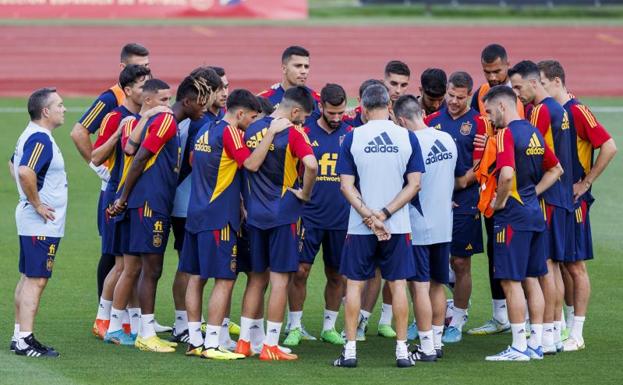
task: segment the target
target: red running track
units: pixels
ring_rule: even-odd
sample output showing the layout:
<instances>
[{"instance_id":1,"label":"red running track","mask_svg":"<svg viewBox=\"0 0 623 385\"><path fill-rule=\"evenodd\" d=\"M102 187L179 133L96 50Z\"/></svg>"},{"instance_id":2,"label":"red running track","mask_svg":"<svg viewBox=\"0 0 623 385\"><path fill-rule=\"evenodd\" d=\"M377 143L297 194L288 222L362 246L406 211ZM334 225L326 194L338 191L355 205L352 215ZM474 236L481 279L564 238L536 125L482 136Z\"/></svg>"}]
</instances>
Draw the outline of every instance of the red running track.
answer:
<instances>
[{"instance_id":1,"label":"red running track","mask_svg":"<svg viewBox=\"0 0 623 385\"><path fill-rule=\"evenodd\" d=\"M381 77L385 62L392 59L404 60L411 68L413 76L411 91L417 94L418 76L427 67L436 66L448 71L467 70L479 85L483 80L479 57L482 47L495 41L506 47L513 62L525 59L537 60L555 58L562 62L567 72L568 86L575 94L583 96L623 96L623 85L619 73L623 67L623 27L576 26L536 27L501 26L446 26L305 27L175 26L166 27L52 26L41 27L21 26L0 27L0 96L24 96L34 89L43 86L54 85L65 95L97 94L113 83L118 75L119 49L126 42L135 41L146 45L152 53L151 61L154 74L175 86L185 74L198 65L206 64L224 66L233 88L245 87L257 92L280 80L280 55L285 46L297 44L307 47L312 53L309 85L319 90L327 81L342 84L351 96L355 96L360 82L371 77Z\"/></svg>"}]
</instances>

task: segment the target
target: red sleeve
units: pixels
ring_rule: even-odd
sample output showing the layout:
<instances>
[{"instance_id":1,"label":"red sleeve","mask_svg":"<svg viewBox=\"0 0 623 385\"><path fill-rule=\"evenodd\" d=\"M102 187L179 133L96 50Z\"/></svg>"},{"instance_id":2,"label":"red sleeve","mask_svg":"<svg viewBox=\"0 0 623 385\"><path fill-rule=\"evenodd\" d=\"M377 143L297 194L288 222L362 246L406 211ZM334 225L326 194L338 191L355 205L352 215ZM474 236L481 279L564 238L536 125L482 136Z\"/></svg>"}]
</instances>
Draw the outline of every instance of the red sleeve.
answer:
<instances>
[{"instance_id":1,"label":"red sleeve","mask_svg":"<svg viewBox=\"0 0 623 385\"><path fill-rule=\"evenodd\" d=\"M514 170L515 168L514 140L511 131L508 129L504 129L498 133L496 137L497 149L497 155L496 160L497 168L500 169L505 166L512 167Z\"/></svg>"},{"instance_id":2,"label":"red sleeve","mask_svg":"<svg viewBox=\"0 0 623 385\"><path fill-rule=\"evenodd\" d=\"M530 122L533 126L537 127L541 134L546 137L549 130L551 130L551 121L549 112L546 105L542 104L539 104L532 109L530 113Z\"/></svg>"},{"instance_id":3,"label":"red sleeve","mask_svg":"<svg viewBox=\"0 0 623 385\"><path fill-rule=\"evenodd\" d=\"M251 151L244 145L243 141L243 137L240 131L229 126L227 126L223 133L223 143L224 149L229 157L234 160L235 160L239 168L243 166L244 161L251 155Z\"/></svg>"},{"instance_id":4,"label":"red sleeve","mask_svg":"<svg viewBox=\"0 0 623 385\"><path fill-rule=\"evenodd\" d=\"M306 134L301 130L293 126L289 128L289 135L288 139L291 152L299 159L301 159L308 155L313 155L313 150L311 146L308 138Z\"/></svg>"},{"instance_id":5,"label":"red sleeve","mask_svg":"<svg viewBox=\"0 0 623 385\"><path fill-rule=\"evenodd\" d=\"M424 123L428 126L430 126L431 123L433 119L434 119L440 115L439 111L437 111L433 113L424 117Z\"/></svg>"},{"instance_id":6,"label":"red sleeve","mask_svg":"<svg viewBox=\"0 0 623 385\"><path fill-rule=\"evenodd\" d=\"M122 129L121 138L121 142L122 148L126 148L125 147L132 131L136 126L138 124L138 120L134 117L129 117L131 118L126 119L123 125Z\"/></svg>"},{"instance_id":7,"label":"red sleeve","mask_svg":"<svg viewBox=\"0 0 623 385\"><path fill-rule=\"evenodd\" d=\"M559 162L558 158L555 155L553 151L550 147L549 145L545 144L544 147L543 168L544 170L548 170L553 167L557 165Z\"/></svg>"},{"instance_id":8,"label":"red sleeve","mask_svg":"<svg viewBox=\"0 0 623 385\"><path fill-rule=\"evenodd\" d=\"M173 115L169 113L161 113L153 120L147 130L146 136L142 143L142 147L154 154L158 153L167 142L176 134L177 126Z\"/></svg>"},{"instance_id":9,"label":"red sleeve","mask_svg":"<svg viewBox=\"0 0 623 385\"><path fill-rule=\"evenodd\" d=\"M488 120L485 116L480 115L476 117L476 134L479 135L486 135L487 131L487 128ZM477 161L478 160L482 159L483 154L484 152L484 148L476 148L475 146L473 153L473 160Z\"/></svg>"},{"instance_id":10,"label":"red sleeve","mask_svg":"<svg viewBox=\"0 0 623 385\"><path fill-rule=\"evenodd\" d=\"M593 148L599 148L605 142L611 138L611 136L599 121L598 121L588 107L580 104L576 104L571 108L574 123L578 137L586 141L590 142Z\"/></svg>"},{"instance_id":11,"label":"red sleeve","mask_svg":"<svg viewBox=\"0 0 623 385\"><path fill-rule=\"evenodd\" d=\"M121 119L121 113L114 111L107 114L103 119L98 132L98 136L93 146L94 149L98 148L108 140L117 130L119 126Z\"/></svg>"}]
</instances>

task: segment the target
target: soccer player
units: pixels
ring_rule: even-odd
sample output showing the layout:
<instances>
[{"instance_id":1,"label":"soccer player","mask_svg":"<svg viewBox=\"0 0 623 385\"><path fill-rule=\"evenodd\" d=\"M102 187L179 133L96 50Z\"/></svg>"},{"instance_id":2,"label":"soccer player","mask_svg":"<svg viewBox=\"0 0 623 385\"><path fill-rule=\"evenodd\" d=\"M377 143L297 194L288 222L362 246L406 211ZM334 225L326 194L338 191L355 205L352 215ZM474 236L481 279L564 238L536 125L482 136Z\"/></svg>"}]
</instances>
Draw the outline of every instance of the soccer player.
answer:
<instances>
[{"instance_id":1,"label":"soccer player","mask_svg":"<svg viewBox=\"0 0 623 385\"><path fill-rule=\"evenodd\" d=\"M389 91L390 99L392 104L402 95L406 94L409 85L410 75L410 70L407 64L398 60L392 60L387 63L384 70L384 76L383 81Z\"/></svg>"},{"instance_id":2,"label":"soccer player","mask_svg":"<svg viewBox=\"0 0 623 385\"><path fill-rule=\"evenodd\" d=\"M390 97L385 87L373 85L364 90L362 101L364 112L369 119L368 123L346 135L338 159L337 170L341 180L341 189L350 205L348 232L342 254L340 271L347 279L345 310L346 344L340 357L332 365L342 367L353 367L357 366L356 345L356 332L360 309L362 291L366 281L374 277L377 268L381 269L381 274L388 284L392 295L392 306L396 322L396 363L399 368L413 366L415 362L406 345L407 336L408 306L406 291L406 279L415 275L415 266L410 243L410 224L407 203L413 199L419 189L421 174L424 170L421 151L415 134L389 121Z\"/></svg>"},{"instance_id":3,"label":"soccer player","mask_svg":"<svg viewBox=\"0 0 623 385\"><path fill-rule=\"evenodd\" d=\"M490 44L484 48L481 54L481 64L486 82L479 87L474 93L474 97L471 100L471 107L486 116L483 98L486 93L494 86L501 85L512 87L508 74L508 70L510 65L507 53L504 47L498 44ZM487 236L487 242L486 247L489 266L489 278L492 301L492 317L484 324L475 328L469 329L467 333L471 335L487 335L499 333L508 330L508 319L506 302L503 290L499 281L493 278L493 246L494 242L493 227L493 218L485 218L484 222ZM517 110L520 117L524 118L524 106L517 97ZM494 132L487 132L487 135L494 136Z\"/></svg>"},{"instance_id":4,"label":"soccer player","mask_svg":"<svg viewBox=\"0 0 623 385\"><path fill-rule=\"evenodd\" d=\"M319 170L310 201L303 206L302 224L300 232L299 250L301 254L298 271L294 274L289 290L289 332L283 343L287 346L297 346L303 338L302 325L303 307L306 296L306 284L316 255L322 245L326 282L324 294L325 302L321 340L338 345L344 345L344 340L335 329L335 324L344 292L343 279L339 272L339 264L347 227L349 206L340 191L339 178L335 170L341 143L345 136L352 128L341 121L347 105L347 98L345 90L337 84L327 84L321 91L321 116L316 122L306 124L305 129L319 164Z\"/></svg>"},{"instance_id":5,"label":"soccer player","mask_svg":"<svg viewBox=\"0 0 623 385\"><path fill-rule=\"evenodd\" d=\"M443 106L447 85L447 77L445 72L438 68L427 68L421 75L420 79L421 83L419 100L426 115L429 115L439 110Z\"/></svg>"},{"instance_id":6,"label":"soccer player","mask_svg":"<svg viewBox=\"0 0 623 385\"><path fill-rule=\"evenodd\" d=\"M32 93L28 101L28 112L31 120L18 139L13 159L13 167L19 198L15 215L20 247L19 269L20 277L15 290L15 326L11 348L18 355L32 357L58 357L59 353L54 349L41 344L33 335L35 318L38 311L41 296L51 276L60 241L64 234L67 203L67 182L63 157L51 134L54 129L62 126L66 109L60 96L54 88L41 88Z\"/></svg>"},{"instance_id":7,"label":"soccer player","mask_svg":"<svg viewBox=\"0 0 623 385\"><path fill-rule=\"evenodd\" d=\"M146 124L145 139L137 141L131 135L127 144L141 143L129 167L120 197L115 201L112 211L116 214L124 211L127 206L130 220L129 245L130 252L139 256L142 262L141 277L138 286L138 292L141 309L141 325L135 346L141 350L166 353L174 351L176 343L163 341L157 337L154 328L154 311L157 283L161 275L164 252L167 244L170 226L170 217L180 165L180 147L176 121L180 121L187 118L196 119L200 118L206 108L209 97L216 90L208 86L203 78L187 76L177 88L176 101L172 108L173 113L160 113L151 118Z\"/></svg>"},{"instance_id":8,"label":"soccer player","mask_svg":"<svg viewBox=\"0 0 623 385\"><path fill-rule=\"evenodd\" d=\"M467 319L467 312L472 289L471 268L471 256L483 252L482 229L480 214L477 207L479 196L478 186L475 179L473 168L478 162L482 154L480 150L475 149L473 144L476 134L486 135L487 119L468 105L472 94L473 80L467 72L458 71L451 74L448 83L448 87L445 96L445 105L440 110L426 117L425 121L427 125L443 131L451 135L455 142L458 150L458 157L456 170L457 184L454 189L453 200L453 224L451 250L451 263L456 279L453 292L454 305L452 309L452 319L449 326L444 332L443 343L452 343L459 342L462 338L463 326ZM511 326L506 325L506 330Z\"/></svg>"},{"instance_id":9,"label":"soccer player","mask_svg":"<svg viewBox=\"0 0 623 385\"><path fill-rule=\"evenodd\" d=\"M98 230L101 236L104 225L106 208L102 200L106 185L110 177L109 172L105 165L95 166L91 161L92 144L89 136L96 133L100 127L104 117L115 108L121 105L125 97L122 87L117 83L105 91L97 98L74 126L71 132L71 137L79 152L83 158L98 175L102 181L97 213L98 223ZM129 43L123 46L120 55L120 68L122 69L126 66L132 64L149 67L149 51L142 45L135 43ZM98 298L101 297L105 279L115 264L115 257L110 254L103 254L100 258L97 271L98 291ZM107 247L102 244L102 248Z\"/></svg>"},{"instance_id":10,"label":"soccer player","mask_svg":"<svg viewBox=\"0 0 623 385\"><path fill-rule=\"evenodd\" d=\"M413 95L407 95L398 99L393 106L395 115L400 125L415 133L425 160L425 172L421 180L421 189L409 205L413 250L415 260L416 274L409 278L409 284L415 294L413 300L415 313L420 327L419 333L420 344L413 353L415 359L426 362L433 362L442 356L442 337L446 308L445 290L443 286L449 282L449 260L453 227L452 216L452 204L455 181L455 169L460 156L453 138L449 133L428 126L423 119L423 112L418 100ZM462 84L456 78L450 86Z\"/></svg>"},{"instance_id":11,"label":"soccer player","mask_svg":"<svg viewBox=\"0 0 623 385\"><path fill-rule=\"evenodd\" d=\"M198 67L189 74L191 76L204 78L208 85L217 89L208 99L208 109L200 119L192 120L188 118L179 123L178 127L182 152L181 157L181 164L171 217L171 226L174 236L174 247L180 257L185 235L185 226L191 187L191 170L190 157L195 136L200 128L222 118L221 110L224 106L223 95L227 98L227 80L222 69L215 70L216 67ZM178 268L175 274L172 289L175 311L175 319L171 337L168 339L172 342L188 342L188 321L185 306L185 299L189 276ZM220 70L222 75L218 74Z\"/></svg>"},{"instance_id":12,"label":"soccer player","mask_svg":"<svg viewBox=\"0 0 623 385\"><path fill-rule=\"evenodd\" d=\"M562 176L543 196L545 204L544 210L547 226L547 235L545 239L548 257L547 263L548 271L541 281L545 302L545 308L543 330L543 346L545 354L552 354L562 351L562 343L559 338L560 330L555 332L553 323L556 319L560 320L562 310L556 315L555 308L562 309L564 290L559 262L572 257L575 253L575 237L573 231L573 185L572 136L568 115L564 108L549 95L541 83L539 70L536 64L530 61L520 61L509 72L513 88L524 105L533 105L528 116L532 125L537 127L560 161L563 170L568 170Z\"/></svg>"},{"instance_id":13,"label":"soccer player","mask_svg":"<svg viewBox=\"0 0 623 385\"><path fill-rule=\"evenodd\" d=\"M110 177L102 198L102 204L107 207L114 202L123 167L124 155L120 139L123 120L128 117L137 118L142 105L142 87L144 83L150 76L150 68L132 64L125 67L122 71L119 78L119 85L123 90L125 97L123 103L114 109L104 117L91 155L91 161L97 167L106 163ZM102 228L102 255L115 255L115 265L105 279L93 331L96 336L103 339L108 329L114 289L123 268L123 257L114 242L115 219L106 212Z\"/></svg>"},{"instance_id":14,"label":"soccer player","mask_svg":"<svg viewBox=\"0 0 623 385\"><path fill-rule=\"evenodd\" d=\"M615 141L587 107L577 100L569 95L565 85L565 73L561 64L554 60L546 60L538 63L541 82L550 96L563 106L568 115L570 124L573 162L574 227L575 239L575 248L574 259L567 255L562 261L572 280L572 304L575 315L566 320L571 330L570 338L563 342L565 352L584 349L583 326L586 315L591 289L585 261L593 258L592 239L589 216L590 207L594 201L591 191L591 187L595 181L607 167L617 152ZM561 330L560 321L554 321L555 330ZM595 149L599 149L599 153L593 164ZM561 314L562 309L557 307L555 315Z\"/></svg>"},{"instance_id":15,"label":"soccer player","mask_svg":"<svg viewBox=\"0 0 623 385\"><path fill-rule=\"evenodd\" d=\"M269 150L275 135L291 125L284 119L274 119L264 137L252 153L243 143L243 132L254 120L261 108L255 96L247 90L235 90L227 100L227 114L214 125L204 125L197 134L193 152L192 188L189 203L184 246L179 269L191 275L186 293L186 307L189 314L189 324L190 338L186 355L225 360L244 358L242 354L233 353L218 345L224 318L227 314L237 273L237 246L236 233L240 228L241 166L253 173L259 169ZM209 301L205 342L201 332L201 299L206 280L214 278L215 282Z\"/></svg>"},{"instance_id":16,"label":"soccer player","mask_svg":"<svg viewBox=\"0 0 623 385\"><path fill-rule=\"evenodd\" d=\"M358 106L351 110L346 112L342 120L348 125L355 128L367 123L366 117L362 114L361 100L363 92L367 87L373 84L378 84L385 85L385 83L377 79L367 79L359 87L357 100L358 102Z\"/></svg>"},{"instance_id":17,"label":"soccer player","mask_svg":"<svg viewBox=\"0 0 623 385\"><path fill-rule=\"evenodd\" d=\"M245 132L245 143L250 149L255 150L266 133L272 121L276 118L287 118L294 125L275 137L265 161L257 172L246 174L245 206L247 214L248 235L250 244L249 281L243 302L241 322L241 332L236 351L249 357L252 353L250 339L250 326L248 321L257 315L256 305L263 300L249 300L262 298L267 276L265 271L270 270L269 279L271 286L267 314L267 332L259 359L264 360L296 360L298 356L284 352L277 346L287 299L288 284L292 273L297 271L299 262L297 228L303 202L309 201L317 173L318 166L308 139L300 127L313 110L315 102L310 91L301 85L287 89L282 101L273 114L253 123ZM304 170L302 187L299 181L297 170L301 165Z\"/></svg>"},{"instance_id":18,"label":"soccer player","mask_svg":"<svg viewBox=\"0 0 623 385\"><path fill-rule=\"evenodd\" d=\"M495 211L494 220L495 247L494 252L495 278L500 279L506 297L512 334L512 345L498 354L486 357L486 361L526 361L543 358L542 339L544 300L538 279L547 273L545 242L545 223L538 196L553 185L563 172L558 160L538 129L525 120L521 119L516 109L516 95L510 88L501 85L494 87L483 97L486 111L494 127L501 131L496 134L497 148L496 167L499 171L497 193L492 205ZM530 343L526 343L525 322L525 307L527 301L531 325Z\"/></svg>"},{"instance_id":19,"label":"soccer player","mask_svg":"<svg viewBox=\"0 0 623 385\"><path fill-rule=\"evenodd\" d=\"M283 51L281 61L282 78L280 83L273 84L270 88L259 93L258 95L265 98L276 108L281 102L287 90L292 87L299 86L305 87L311 94L314 99L313 121L319 117L318 106L320 99L320 95L310 88L306 86L310 68L310 55L309 51L302 47L298 46L290 46Z\"/></svg>"}]
</instances>

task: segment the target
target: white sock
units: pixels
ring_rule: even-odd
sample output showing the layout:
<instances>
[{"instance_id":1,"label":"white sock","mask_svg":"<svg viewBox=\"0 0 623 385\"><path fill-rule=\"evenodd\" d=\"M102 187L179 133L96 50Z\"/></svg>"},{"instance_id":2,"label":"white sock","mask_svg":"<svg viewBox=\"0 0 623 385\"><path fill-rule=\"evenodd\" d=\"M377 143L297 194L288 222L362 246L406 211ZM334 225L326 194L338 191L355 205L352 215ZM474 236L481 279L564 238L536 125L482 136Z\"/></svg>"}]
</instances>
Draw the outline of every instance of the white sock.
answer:
<instances>
[{"instance_id":1,"label":"white sock","mask_svg":"<svg viewBox=\"0 0 623 385\"><path fill-rule=\"evenodd\" d=\"M356 357L356 341L347 341L344 348L344 354L346 359L355 359Z\"/></svg>"},{"instance_id":2,"label":"white sock","mask_svg":"<svg viewBox=\"0 0 623 385\"><path fill-rule=\"evenodd\" d=\"M222 346L227 347L230 343L232 340L229 333L229 327L230 319L228 318L224 318L222 323L221 326L219 334L219 346Z\"/></svg>"},{"instance_id":3,"label":"white sock","mask_svg":"<svg viewBox=\"0 0 623 385\"><path fill-rule=\"evenodd\" d=\"M109 320L110 318L110 314L112 305L112 301L106 300L102 297L100 297L100 299L96 319L105 320Z\"/></svg>"},{"instance_id":4,"label":"white sock","mask_svg":"<svg viewBox=\"0 0 623 385\"><path fill-rule=\"evenodd\" d=\"M124 309L123 313L122 314L122 325L129 324L130 321L128 311L127 313L127 309Z\"/></svg>"},{"instance_id":5,"label":"white sock","mask_svg":"<svg viewBox=\"0 0 623 385\"><path fill-rule=\"evenodd\" d=\"M32 334L32 332L30 331L20 331L18 336L17 343L17 348L19 348L21 350L26 349L28 346L28 344L23 340Z\"/></svg>"},{"instance_id":6,"label":"white sock","mask_svg":"<svg viewBox=\"0 0 623 385\"><path fill-rule=\"evenodd\" d=\"M371 313L367 311L363 310L360 310L360 316L359 323L363 322L367 323L369 318L371 315Z\"/></svg>"},{"instance_id":7,"label":"white sock","mask_svg":"<svg viewBox=\"0 0 623 385\"><path fill-rule=\"evenodd\" d=\"M554 345L554 324L552 323L544 323L543 325L542 344L545 348L546 345L548 347Z\"/></svg>"},{"instance_id":8,"label":"white sock","mask_svg":"<svg viewBox=\"0 0 623 385\"><path fill-rule=\"evenodd\" d=\"M564 305L565 311L566 327L570 329L573 327L574 317L574 306L568 306Z\"/></svg>"},{"instance_id":9,"label":"white sock","mask_svg":"<svg viewBox=\"0 0 623 385\"><path fill-rule=\"evenodd\" d=\"M404 340L397 340L396 343L396 358L399 359L403 359L408 357L408 350L406 342L408 341Z\"/></svg>"},{"instance_id":10,"label":"white sock","mask_svg":"<svg viewBox=\"0 0 623 385\"><path fill-rule=\"evenodd\" d=\"M562 322L563 321L554 321L554 328L553 332L554 336L554 344L557 345L561 342Z\"/></svg>"},{"instance_id":11,"label":"white sock","mask_svg":"<svg viewBox=\"0 0 623 385\"><path fill-rule=\"evenodd\" d=\"M535 349L542 346L543 328L543 324L531 324L531 330L530 339L528 340L528 344L530 348Z\"/></svg>"},{"instance_id":12,"label":"white sock","mask_svg":"<svg viewBox=\"0 0 623 385\"><path fill-rule=\"evenodd\" d=\"M426 331L418 331L422 351L427 354L431 354L435 353L434 334L433 329Z\"/></svg>"},{"instance_id":13,"label":"white sock","mask_svg":"<svg viewBox=\"0 0 623 385\"><path fill-rule=\"evenodd\" d=\"M278 322L267 321L267 331L266 336L264 340L264 344L268 346L273 346L278 345L279 339L282 323Z\"/></svg>"},{"instance_id":14,"label":"white sock","mask_svg":"<svg viewBox=\"0 0 623 385\"><path fill-rule=\"evenodd\" d=\"M326 309L324 310L323 327L323 331L331 330L335 328L335 325L339 312L333 311Z\"/></svg>"},{"instance_id":15,"label":"white sock","mask_svg":"<svg viewBox=\"0 0 623 385\"><path fill-rule=\"evenodd\" d=\"M291 331L292 330L297 328L301 328L302 326L301 322L302 320L303 311L292 311L288 313L288 323Z\"/></svg>"},{"instance_id":16,"label":"white sock","mask_svg":"<svg viewBox=\"0 0 623 385\"><path fill-rule=\"evenodd\" d=\"M583 339L583 325L585 321L585 316L575 316L574 314L574 319L570 335L574 339L581 344L584 340Z\"/></svg>"},{"instance_id":17,"label":"white sock","mask_svg":"<svg viewBox=\"0 0 623 385\"><path fill-rule=\"evenodd\" d=\"M240 322L241 322L240 329L241 327L239 339L242 340L247 341L247 342L251 341L251 327L253 323L254 320L250 319L251 318L243 317L241 315Z\"/></svg>"},{"instance_id":18,"label":"white sock","mask_svg":"<svg viewBox=\"0 0 623 385\"><path fill-rule=\"evenodd\" d=\"M113 308L112 306L110 316L110 322L108 330L109 333L117 331L122 329L122 325L123 313L127 312L124 308L123 310Z\"/></svg>"},{"instance_id":19,"label":"white sock","mask_svg":"<svg viewBox=\"0 0 623 385\"><path fill-rule=\"evenodd\" d=\"M14 325L14 332L12 337L12 341L17 341L19 338L20 328L20 324L16 323Z\"/></svg>"},{"instance_id":20,"label":"white sock","mask_svg":"<svg viewBox=\"0 0 623 385\"><path fill-rule=\"evenodd\" d=\"M525 322L530 322L529 307L527 301L526 303L524 316Z\"/></svg>"},{"instance_id":21,"label":"white sock","mask_svg":"<svg viewBox=\"0 0 623 385\"><path fill-rule=\"evenodd\" d=\"M139 308L128 308L127 310L129 315L131 332L133 334L138 334L140 326L141 314L141 309Z\"/></svg>"},{"instance_id":22,"label":"white sock","mask_svg":"<svg viewBox=\"0 0 623 385\"><path fill-rule=\"evenodd\" d=\"M200 346L204 343L203 338L201 331L201 322L188 322L189 338L189 343L194 346Z\"/></svg>"},{"instance_id":23,"label":"white sock","mask_svg":"<svg viewBox=\"0 0 623 385\"><path fill-rule=\"evenodd\" d=\"M453 309L453 313L452 320L450 324L451 327L455 327L461 331L463 326L466 321L467 315L467 309L462 309L455 306Z\"/></svg>"},{"instance_id":24,"label":"white sock","mask_svg":"<svg viewBox=\"0 0 623 385\"><path fill-rule=\"evenodd\" d=\"M262 344L264 340L266 335L264 325L264 318L256 319L252 321L250 337L251 346L257 346Z\"/></svg>"},{"instance_id":25,"label":"white sock","mask_svg":"<svg viewBox=\"0 0 623 385\"><path fill-rule=\"evenodd\" d=\"M512 347L519 351L524 352L527 350L527 343L525 333L525 324L521 323L515 324L511 323L512 339Z\"/></svg>"},{"instance_id":26,"label":"white sock","mask_svg":"<svg viewBox=\"0 0 623 385\"><path fill-rule=\"evenodd\" d=\"M433 335L434 348L437 349L441 349L443 345L441 341L443 335L444 325L432 325Z\"/></svg>"},{"instance_id":27,"label":"white sock","mask_svg":"<svg viewBox=\"0 0 623 385\"><path fill-rule=\"evenodd\" d=\"M493 316L493 318L502 324L507 324L508 322L508 317L506 301L504 300L492 300Z\"/></svg>"},{"instance_id":28,"label":"white sock","mask_svg":"<svg viewBox=\"0 0 623 385\"><path fill-rule=\"evenodd\" d=\"M184 331L188 329L188 324L187 311L185 310L175 310L175 320L173 328L178 335L182 333Z\"/></svg>"},{"instance_id":29,"label":"white sock","mask_svg":"<svg viewBox=\"0 0 623 385\"><path fill-rule=\"evenodd\" d=\"M391 325L392 321L393 312L392 311L392 305L390 304L383 303L382 305L381 312L381 316L379 320L379 325Z\"/></svg>"},{"instance_id":30,"label":"white sock","mask_svg":"<svg viewBox=\"0 0 623 385\"><path fill-rule=\"evenodd\" d=\"M154 319L154 314L141 314L141 325L139 333L141 338L147 339L152 337L156 335L154 327L155 320Z\"/></svg>"},{"instance_id":31,"label":"white sock","mask_svg":"<svg viewBox=\"0 0 623 385\"><path fill-rule=\"evenodd\" d=\"M211 325L207 324L206 327L206 335L205 339L204 346L206 349L211 348L218 348L219 344L219 335L221 327L220 325Z\"/></svg>"}]
</instances>

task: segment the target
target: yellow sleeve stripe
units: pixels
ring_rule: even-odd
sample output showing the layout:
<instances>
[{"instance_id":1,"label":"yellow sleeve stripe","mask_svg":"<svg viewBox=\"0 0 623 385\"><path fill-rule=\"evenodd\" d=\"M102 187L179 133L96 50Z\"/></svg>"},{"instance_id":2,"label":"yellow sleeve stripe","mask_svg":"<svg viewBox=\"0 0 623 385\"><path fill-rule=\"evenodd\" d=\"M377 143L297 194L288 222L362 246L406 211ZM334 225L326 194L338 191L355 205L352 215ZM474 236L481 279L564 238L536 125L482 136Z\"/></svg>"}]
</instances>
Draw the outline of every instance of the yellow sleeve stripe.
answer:
<instances>
[{"instance_id":1,"label":"yellow sleeve stripe","mask_svg":"<svg viewBox=\"0 0 623 385\"><path fill-rule=\"evenodd\" d=\"M134 122L134 119L132 118L127 120L124 126L124 132L125 136L129 136L131 134L133 122Z\"/></svg>"},{"instance_id":2,"label":"yellow sleeve stripe","mask_svg":"<svg viewBox=\"0 0 623 385\"><path fill-rule=\"evenodd\" d=\"M589 124L591 129L597 126L597 123L595 118L588 108L586 106L582 105L577 105L578 108L585 118Z\"/></svg>"},{"instance_id":3,"label":"yellow sleeve stripe","mask_svg":"<svg viewBox=\"0 0 623 385\"><path fill-rule=\"evenodd\" d=\"M497 145L497 152L499 153L504 151L504 137L506 129L506 127L498 132L496 137Z\"/></svg>"},{"instance_id":4,"label":"yellow sleeve stripe","mask_svg":"<svg viewBox=\"0 0 623 385\"><path fill-rule=\"evenodd\" d=\"M32 169L34 170L36 165L45 146L41 143L36 143L35 147L32 153L28 163L27 166Z\"/></svg>"},{"instance_id":5,"label":"yellow sleeve stripe","mask_svg":"<svg viewBox=\"0 0 623 385\"><path fill-rule=\"evenodd\" d=\"M542 105L537 105L539 106L534 107L531 113L531 117L530 122L533 126L537 126L539 114L541 109Z\"/></svg>"},{"instance_id":6,"label":"yellow sleeve stripe","mask_svg":"<svg viewBox=\"0 0 623 385\"><path fill-rule=\"evenodd\" d=\"M242 148L242 143L239 132L235 129L230 126L227 126L228 131L229 131L234 143L235 148L236 150Z\"/></svg>"},{"instance_id":7,"label":"yellow sleeve stripe","mask_svg":"<svg viewBox=\"0 0 623 385\"><path fill-rule=\"evenodd\" d=\"M156 135L160 138L164 137L165 133L166 133L171 123L172 117L172 115L168 114L167 114L163 120L159 129Z\"/></svg>"},{"instance_id":8,"label":"yellow sleeve stripe","mask_svg":"<svg viewBox=\"0 0 623 385\"><path fill-rule=\"evenodd\" d=\"M96 105L91 111L88 116L83 120L82 124L85 128L89 128L91 124L103 109L105 105L102 101L98 101Z\"/></svg>"},{"instance_id":9,"label":"yellow sleeve stripe","mask_svg":"<svg viewBox=\"0 0 623 385\"><path fill-rule=\"evenodd\" d=\"M109 120L109 119L116 113L112 112L106 115L102 121L99 131L99 136L103 136L105 132L105 129L107 125Z\"/></svg>"}]
</instances>

